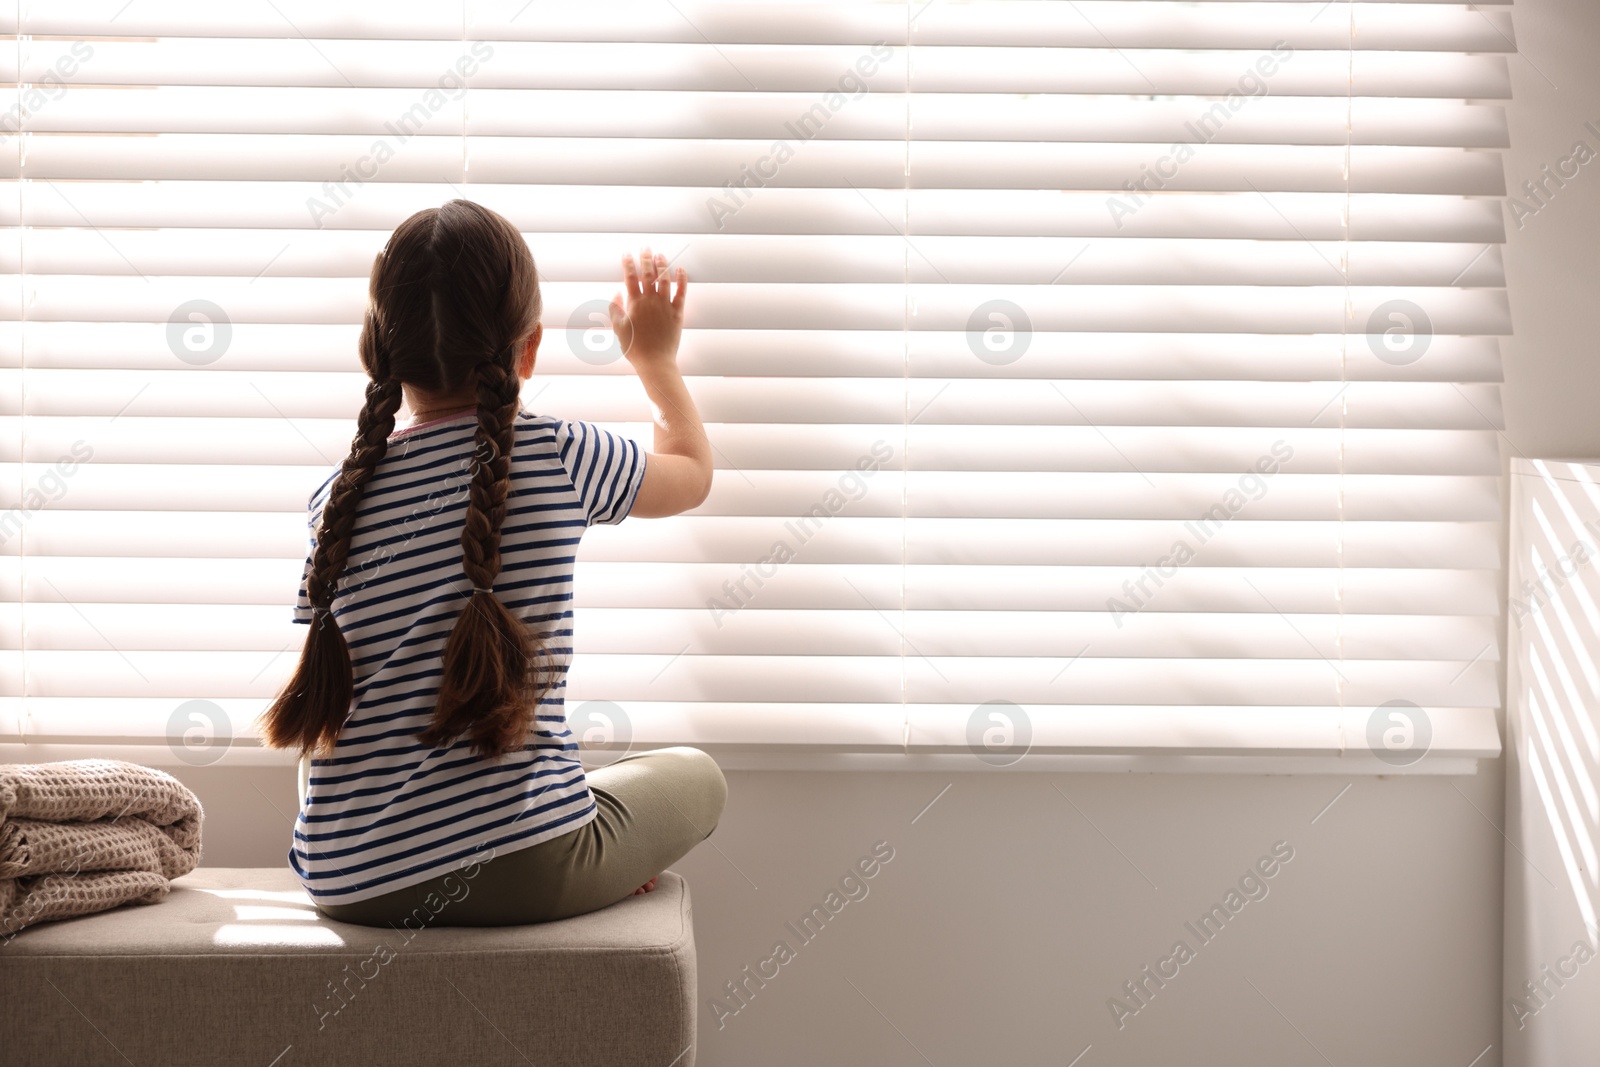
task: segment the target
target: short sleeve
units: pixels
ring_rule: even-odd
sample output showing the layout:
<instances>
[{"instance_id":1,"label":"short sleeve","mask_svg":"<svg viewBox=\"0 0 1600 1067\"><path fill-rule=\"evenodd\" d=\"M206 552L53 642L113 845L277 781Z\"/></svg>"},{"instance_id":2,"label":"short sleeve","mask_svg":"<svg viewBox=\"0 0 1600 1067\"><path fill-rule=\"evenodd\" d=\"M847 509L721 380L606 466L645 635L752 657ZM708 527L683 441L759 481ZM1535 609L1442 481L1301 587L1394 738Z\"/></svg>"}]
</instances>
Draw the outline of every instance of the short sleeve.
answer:
<instances>
[{"instance_id":1,"label":"short sleeve","mask_svg":"<svg viewBox=\"0 0 1600 1067\"><path fill-rule=\"evenodd\" d=\"M579 421L562 421L556 429L560 458L586 513L587 525L620 523L630 512L644 477L646 451L635 441L603 429L595 424Z\"/></svg>"}]
</instances>

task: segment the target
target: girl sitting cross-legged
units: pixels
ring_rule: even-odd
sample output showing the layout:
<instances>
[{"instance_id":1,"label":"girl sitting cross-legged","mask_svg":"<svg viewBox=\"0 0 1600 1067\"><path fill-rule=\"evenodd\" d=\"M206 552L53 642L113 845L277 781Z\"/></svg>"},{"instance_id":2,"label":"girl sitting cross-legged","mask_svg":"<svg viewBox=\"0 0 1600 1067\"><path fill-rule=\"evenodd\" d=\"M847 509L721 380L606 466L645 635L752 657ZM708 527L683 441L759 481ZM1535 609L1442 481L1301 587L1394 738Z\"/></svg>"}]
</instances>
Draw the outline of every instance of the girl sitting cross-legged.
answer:
<instances>
[{"instance_id":1,"label":"girl sitting cross-legged","mask_svg":"<svg viewBox=\"0 0 1600 1067\"><path fill-rule=\"evenodd\" d=\"M522 410L519 385L532 374L542 334L539 280L527 243L507 219L473 202L456 200L405 219L375 259L358 350L369 381L350 455L309 498L311 545L294 618L310 627L297 670L262 717L264 740L311 758L288 860L319 909L333 919L373 925L398 923L432 900L432 923L507 926L587 913L653 887L655 876L711 833L723 811L727 786L714 760L694 748L670 748L636 754L586 774L564 716L563 693L573 645L572 580L578 540L590 524L673 515L699 505L710 491L711 449L676 362L688 278L681 267L669 278L664 256L624 257L624 297L611 301L611 326L655 409L654 452L592 424ZM394 426L403 398L414 417L403 429Z\"/></svg>"}]
</instances>

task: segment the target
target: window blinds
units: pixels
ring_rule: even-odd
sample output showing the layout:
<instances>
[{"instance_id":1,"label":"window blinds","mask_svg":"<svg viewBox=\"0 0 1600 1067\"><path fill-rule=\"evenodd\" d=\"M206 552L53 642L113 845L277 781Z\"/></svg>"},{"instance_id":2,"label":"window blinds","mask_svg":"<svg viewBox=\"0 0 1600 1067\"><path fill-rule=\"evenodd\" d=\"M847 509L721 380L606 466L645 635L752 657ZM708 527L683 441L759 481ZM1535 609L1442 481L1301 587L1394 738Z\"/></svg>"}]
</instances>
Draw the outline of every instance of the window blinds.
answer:
<instances>
[{"instance_id":1,"label":"window blinds","mask_svg":"<svg viewBox=\"0 0 1600 1067\"><path fill-rule=\"evenodd\" d=\"M22 1L1 16L14 99L0 124L5 490L0 740L38 744L238 740L291 669L304 633L288 620L303 557L305 496L346 453L364 381L354 352L367 271L389 230L413 210L464 195L504 213L527 235L544 279L547 336L523 404L650 439L647 402L593 314L615 290L618 255L649 243L693 277L681 362L717 450L716 488L693 514L589 531L581 553L570 710L591 739L897 753L1132 752L1363 751L1375 708L1419 708L1437 753L1498 753L1499 336L1510 331L1501 257L1510 11L1499 4L1258 2L641 3L85 0L69 5Z\"/></svg>"}]
</instances>

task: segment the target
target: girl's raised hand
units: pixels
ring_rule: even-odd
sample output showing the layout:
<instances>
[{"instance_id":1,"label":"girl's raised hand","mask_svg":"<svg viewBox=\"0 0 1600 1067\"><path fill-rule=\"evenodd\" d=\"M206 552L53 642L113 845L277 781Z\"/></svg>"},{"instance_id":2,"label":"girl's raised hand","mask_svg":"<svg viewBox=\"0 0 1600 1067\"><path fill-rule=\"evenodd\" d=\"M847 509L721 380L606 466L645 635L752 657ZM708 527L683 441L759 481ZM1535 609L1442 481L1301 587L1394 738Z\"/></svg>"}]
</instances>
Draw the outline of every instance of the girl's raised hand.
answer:
<instances>
[{"instance_id":1,"label":"girl's raised hand","mask_svg":"<svg viewBox=\"0 0 1600 1067\"><path fill-rule=\"evenodd\" d=\"M677 285L674 293L665 255L644 248L636 265L632 253L623 256L623 276L624 292L616 295L610 305L610 318L625 357L635 366L650 362L675 359L681 334L687 279L686 271L681 267L674 269Z\"/></svg>"}]
</instances>

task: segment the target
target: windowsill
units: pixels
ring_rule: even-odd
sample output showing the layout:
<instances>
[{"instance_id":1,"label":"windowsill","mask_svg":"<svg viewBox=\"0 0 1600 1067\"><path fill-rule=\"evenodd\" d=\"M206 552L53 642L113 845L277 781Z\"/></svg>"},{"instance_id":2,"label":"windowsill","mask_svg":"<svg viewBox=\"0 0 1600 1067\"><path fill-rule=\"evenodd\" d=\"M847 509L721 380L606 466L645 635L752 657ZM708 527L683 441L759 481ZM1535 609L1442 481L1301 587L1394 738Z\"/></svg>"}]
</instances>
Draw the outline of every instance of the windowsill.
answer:
<instances>
[{"instance_id":1,"label":"windowsill","mask_svg":"<svg viewBox=\"0 0 1600 1067\"><path fill-rule=\"evenodd\" d=\"M1481 760L1499 755L1442 755L1432 751L1414 764L1399 766L1381 761L1367 751L1339 753L1293 752L1179 753L1150 751L1123 753L1074 753L1031 750L1016 762L998 766L979 760L970 753L879 753L758 750L750 747L702 745L725 771L844 771L958 773L969 772L999 772L1284 775L1475 775ZM585 767L603 766L609 759L586 756Z\"/></svg>"},{"instance_id":2,"label":"windowsill","mask_svg":"<svg viewBox=\"0 0 1600 1067\"><path fill-rule=\"evenodd\" d=\"M707 750L725 770L922 772L953 773L965 771L1255 774L1474 775L1481 760L1499 758L1503 747L1494 709L1433 709L1429 716L1432 736L1424 755L1408 763L1381 759L1367 746L1366 728L1371 709L1328 710L1296 715L1252 709L1191 720L1178 715L1139 717L1085 714L1039 728L1027 749L975 752L966 745L966 723L953 720L859 726L846 741L816 737L817 727L779 730L754 721L737 730L722 722L715 734L679 723L670 730L642 731L626 752L688 743ZM254 738L240 738L225 750L176 751L159 739L39 737L23 745L14 738L0 738L0 763L43 762L94 757L125 760L173 770L189 766L295 766L292 753L261 748ZM618 757L616 750L585 749L585 766L602 766Z\"/></svg>"}]
</instances>

